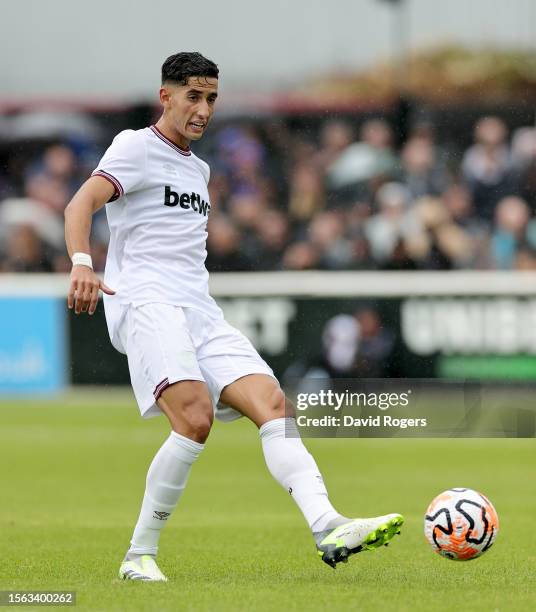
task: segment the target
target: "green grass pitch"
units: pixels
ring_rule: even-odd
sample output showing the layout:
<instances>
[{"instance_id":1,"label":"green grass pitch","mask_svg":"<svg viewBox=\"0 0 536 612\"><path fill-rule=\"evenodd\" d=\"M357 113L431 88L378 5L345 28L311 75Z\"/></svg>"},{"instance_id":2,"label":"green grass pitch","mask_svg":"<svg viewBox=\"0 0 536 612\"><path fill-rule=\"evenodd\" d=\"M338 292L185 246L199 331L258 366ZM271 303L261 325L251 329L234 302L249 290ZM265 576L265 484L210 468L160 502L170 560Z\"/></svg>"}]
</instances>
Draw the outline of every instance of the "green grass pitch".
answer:
<instances>
[{"instance_id":1,"label":"green grass pitch","mask_svg":"<svg viewBox=\"0 0 536 612\"><path fill-rule=\"evenodd\" d=\"M143 422L130 395L96 391L47 402L0 401L1 529L0 590L76 590L77 609L94 611L241 610L261 611L370 610L422 611L443 610L536 610L536 440L359 440L327 439L306 441L324 475L333 504L348 516L367 516L396 511L407 517L402 533L388 548L356 555L335 571L318 560L313 541L297 507L266 471L255 426L244 420L229 424L216 424L175 514L162 534L159 561L170 582L152 584L121 582L115 577L138 514L147 466L168 431L164 417ZM481 558L470 562L450 562L433 553L423 536L423 515L429 501L442 490L456 486L474 487L488 495L497 508L502 527L494 547Z\"/></svg>"}]
</instances>

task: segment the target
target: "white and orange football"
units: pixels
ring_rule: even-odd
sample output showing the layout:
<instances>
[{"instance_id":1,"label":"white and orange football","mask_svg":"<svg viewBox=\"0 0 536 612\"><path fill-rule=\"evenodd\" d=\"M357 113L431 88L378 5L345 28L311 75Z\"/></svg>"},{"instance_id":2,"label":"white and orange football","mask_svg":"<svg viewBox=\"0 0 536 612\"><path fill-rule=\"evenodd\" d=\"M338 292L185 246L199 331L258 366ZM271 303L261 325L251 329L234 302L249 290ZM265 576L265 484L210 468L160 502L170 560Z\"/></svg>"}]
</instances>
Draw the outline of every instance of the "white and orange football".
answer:
<instances>
[{"instance_id":1,"label":"white and orange football","mask_svg":"<svg viewBox=\"0 0 536 612\"><path fill-rule=\"evenodd\" d=\"M424 528L425 536L435 552L446 558L454 560L469 560L479 557L493 545L499 529L499 523L498 516L494 507L487 497L474 490L466 488L454 488L443 492L432 501L427 509L424 521Z\"/></svg>"}]
</instances>

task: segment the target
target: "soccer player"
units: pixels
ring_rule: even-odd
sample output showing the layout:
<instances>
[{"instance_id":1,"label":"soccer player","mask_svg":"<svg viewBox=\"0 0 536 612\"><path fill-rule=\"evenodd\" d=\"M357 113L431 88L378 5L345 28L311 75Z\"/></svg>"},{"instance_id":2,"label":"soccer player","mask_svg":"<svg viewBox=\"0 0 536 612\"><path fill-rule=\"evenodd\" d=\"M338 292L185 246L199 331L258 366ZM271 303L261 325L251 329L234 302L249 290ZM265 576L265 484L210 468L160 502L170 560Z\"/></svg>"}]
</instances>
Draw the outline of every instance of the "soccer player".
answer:
<instances>
[{"instance_id":1,"label":"soccer player","mask_svg":"<svg viewBox=\"0 0 536 612\"><path fill-rule=\"evenodd\" d=\"M143 418L166 414L172 430L149 466L141 509L129 548L118 572L123 580L166 581L156 562L160 533L172 513L186 485L193 464L202 451L210 431L218 400L227 407L227 416L246 416L257 425L266 462L271 475L292 495L312 531L321 560L334 567L353 553L385 545L399 530L404 518L398 514L352 520L340 515L331 504L321 474L298 435L295 420L285 410L285 397L273 373L244 335L228 324L208 291L208 275L205 265L210 173L208 165L190 150L190 142L202 138L213 114L218 93L218 66L198 53L179 53L165 59L159 98L164 112L156 124L137 131L125 130L117 135L90 177L72 199L65 211L66 244L73 263L67 305L77 313L95 313L100 289L103 293L107 324L113 346L127 356L133 390ZM89 243L92 215L105 205L111 235L103 283L93 271Z\"/></svg>"}]
</instances>

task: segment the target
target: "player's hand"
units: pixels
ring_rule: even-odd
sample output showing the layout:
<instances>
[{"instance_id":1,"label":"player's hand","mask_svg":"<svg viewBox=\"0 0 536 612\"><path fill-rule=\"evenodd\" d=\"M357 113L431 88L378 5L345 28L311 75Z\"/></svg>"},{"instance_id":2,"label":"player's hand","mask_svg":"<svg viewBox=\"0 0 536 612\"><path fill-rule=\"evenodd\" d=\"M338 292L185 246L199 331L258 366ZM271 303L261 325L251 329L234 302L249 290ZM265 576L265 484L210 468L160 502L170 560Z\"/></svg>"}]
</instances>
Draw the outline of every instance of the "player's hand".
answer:
<instances>
[{"instance_id":1,"label":"player's hand","mask_svg":"<svg viewBox=\"0 0 536 612\"><path fill-rule=\"evenodd\" d=\"M115 292L104 284L90 267L82 265L74 265L71 272L70 279L70 286L68 296L68 305L69 309L74 309L77 315L84 311L91 315L95 312L98 300L100 290L109 295L114 295Z\"/></svg>"}]
</instances>

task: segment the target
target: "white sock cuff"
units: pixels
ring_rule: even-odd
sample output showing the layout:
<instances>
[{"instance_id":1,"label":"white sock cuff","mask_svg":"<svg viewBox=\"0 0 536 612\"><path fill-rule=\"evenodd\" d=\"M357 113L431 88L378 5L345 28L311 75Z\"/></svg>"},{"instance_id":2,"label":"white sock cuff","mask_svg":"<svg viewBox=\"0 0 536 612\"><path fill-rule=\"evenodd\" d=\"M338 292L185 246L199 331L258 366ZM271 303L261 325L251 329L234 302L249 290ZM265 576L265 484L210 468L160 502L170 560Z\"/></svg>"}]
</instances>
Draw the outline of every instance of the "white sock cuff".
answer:
<instances>
[{"instance_id":1,"label":"white sock cuff","mask_svg":"<svg viewBox=\"0 0 536 612\"><path fill-rule=\"evenodd\" d=\"M198 457L201 452L204 448L204 444L199 443L184 436L174 431L171 431L170 435L164 444L167 450L177 458L191 465Z\"/></svg>"},{"instance_id":2,"label":"white sock cuff","mask_svg":"<svg viewBox=\"0 0 536 612\"><path fill-rule=\"evenodd\" d=\"M300 438L296 423L296 419L289 417L285 418L278 418L267 422L262 425L259 430L259 435L263 441L280 438Z\"/></svg>"},{"instance_id":3,"label":"white sock cuff","mask_svg":"<svg viewBox=\"0 0 536 612\"><path fill-rule=\"evenodd\" d=\"M131 543L130 547L128 551L130 553L141 555L152 555L156 556L158 552L158 546L146 546L148 547L141 546L137 546Z\"/></svg>"}]
</instances>

